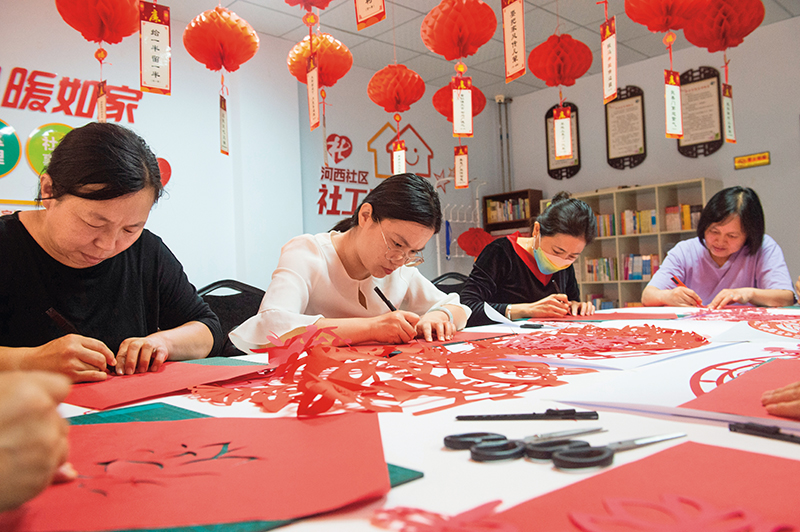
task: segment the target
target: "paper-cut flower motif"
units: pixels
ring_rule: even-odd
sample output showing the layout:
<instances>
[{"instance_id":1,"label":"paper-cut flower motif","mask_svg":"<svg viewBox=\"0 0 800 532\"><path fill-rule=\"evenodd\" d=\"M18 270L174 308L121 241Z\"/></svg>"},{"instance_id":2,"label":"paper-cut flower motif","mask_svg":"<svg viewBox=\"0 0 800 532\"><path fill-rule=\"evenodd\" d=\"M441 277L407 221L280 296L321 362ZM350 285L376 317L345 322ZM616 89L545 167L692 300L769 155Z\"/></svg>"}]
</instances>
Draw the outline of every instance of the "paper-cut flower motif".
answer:
<instances>
[{"instance_id":1,"label":"paper-cut flower motif","mask_svg":"<svg viewBox=\"0 0 800 532\"><path fill-rule=\"evenodd\" d=\"M192 57L212 71L217 71L224 68L227 72L234 72L245 62L252 58L259 48L259 39L254 29L244 19L220 5L196 16L185 29L183 35L183 42L187 51Z\"/></svg>"},{"instance_id":2,"label":"paper-cut flower motif","mask_svg":"<svg viewBox=\"0 0 800 532\"><path fill-rule=\"evenodd\" d=\"M707 0L694 15L684 27L684 35L689 42L701 48L707 48L709 52L723 51L741 44L746 36L756 29L764 19L765 9L761 0Z\"/></svg>"},{"instance_id":3,"label":"paper-cut flower motif","mask_svg":"<svg viewBox=\"0 0 800 532\"><path fill-rule=\"evenodd\" d=\"M660 502L622 498L612 498L604 499L603 504L607 511L608 515L596 515L580 512L570 512L569 518L582 532L622 532L628 530L632 532L674 532L697 531L734 532L752 531L789 532L794 528L767 523L755 513L743 508L729 508L721 510L704 501L679 495L663 494Z\"/></svg>"}]
</instances>

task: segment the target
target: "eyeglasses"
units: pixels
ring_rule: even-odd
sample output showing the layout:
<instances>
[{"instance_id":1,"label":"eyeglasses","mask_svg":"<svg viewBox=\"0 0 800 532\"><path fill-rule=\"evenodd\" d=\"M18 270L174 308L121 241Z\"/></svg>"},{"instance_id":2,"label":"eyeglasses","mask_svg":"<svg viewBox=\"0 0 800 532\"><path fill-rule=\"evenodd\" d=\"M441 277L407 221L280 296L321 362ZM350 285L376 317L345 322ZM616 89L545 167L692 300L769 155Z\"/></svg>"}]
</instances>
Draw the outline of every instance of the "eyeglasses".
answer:
<instances>
[{"instance_id":1,"label":"eyeglasses","mask_svg":"<svg viewBox=\"0 0 800 532\"><path fill-rule=\"evenodd\" d=\"M384 257L391 262L403 261L404 265L411 267L417 266L423 263L424 259L421 252L405 252L399 249L394 249L390 247L380 224L379 222L379 227L387 249Z\"/></svg>"}]
</instances>

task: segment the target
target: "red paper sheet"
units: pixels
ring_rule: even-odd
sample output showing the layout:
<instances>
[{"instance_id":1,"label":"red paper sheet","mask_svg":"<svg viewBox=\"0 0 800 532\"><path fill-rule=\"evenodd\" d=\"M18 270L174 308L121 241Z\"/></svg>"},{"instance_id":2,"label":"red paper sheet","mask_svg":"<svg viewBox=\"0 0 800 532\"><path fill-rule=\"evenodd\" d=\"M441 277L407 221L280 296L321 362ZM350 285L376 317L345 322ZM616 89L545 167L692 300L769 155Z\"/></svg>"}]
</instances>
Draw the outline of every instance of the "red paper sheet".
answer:
<instances>
[{"instance_id":1,"label":"red paper sheet","mask_svg":"<svg viewBox=\"0 0 800 532\"><path fill-rule=\"evenodd\" d=\"M582 314L577 316L571 315L559 318L532 318L527 321L533 322L562 321L596 321L619 320L669 320L678 318L677 314L673 313L653 312L650 313L636 312L614 311L610 312L583 316Z\"/></svg>"},{"instance_id":2,"label":"red paper sheet","mask_svg":"<svg viewBox=\"0 0 800 532\"><path fill-rule=\"evenodd\" d=\"M70 459L81 475L76 481L49 487L44 493L14 512L0 514L0 530L17 532L151 529L252 521L286 520L332 510L355 502L380 497L391 489L376 414L346 414L308 420L209 418L175 421L71 426L70 432Z\"/></svg>"},{"instance_id":3,"label":"red paper sheet","mask_svg":"<svg viewBox=\"0 0 800 532\"><path fill-rule=\"evenodd\" d=\"M617 532L634 530L668 532L705 531L727 532L740 531L781 531L800 530L800 515L796 497L800 490L800 461L688 442L629 464L624 465L518 505L493 517L494 520L517 525L519 530ZM737 516L732 510L743 512Z\"/></svg>"},{"instance_id":4,"label":"red paper sheet","mask_svg":"<svg viewBox=\"0 0 800 532\"><path fill-rule=\"evenodd\" d=\"M241 365L231 366L209 365L181 362L167 362L156 372L138 373L133 375L113 376L102 382L75 384L64 402L71 404L99 410L147 399L187 389L193 386L226 380L244 375L253 374L269 367L265 365Z\"/></svg>"},{"instance_id":5,"label":"red paper sheet","mask_svg":"<svg viewBox=\"0 0 800 532\"><path fill-rule=\"evenodd\" d=\"M800 378L800 360L794 359L777 359L756 367L702 395L679 406L683 408L763 418L784 419L767 413L761 402L761 396L763 392L783 387L796 381Z\"/></svg>"}]
</instances>

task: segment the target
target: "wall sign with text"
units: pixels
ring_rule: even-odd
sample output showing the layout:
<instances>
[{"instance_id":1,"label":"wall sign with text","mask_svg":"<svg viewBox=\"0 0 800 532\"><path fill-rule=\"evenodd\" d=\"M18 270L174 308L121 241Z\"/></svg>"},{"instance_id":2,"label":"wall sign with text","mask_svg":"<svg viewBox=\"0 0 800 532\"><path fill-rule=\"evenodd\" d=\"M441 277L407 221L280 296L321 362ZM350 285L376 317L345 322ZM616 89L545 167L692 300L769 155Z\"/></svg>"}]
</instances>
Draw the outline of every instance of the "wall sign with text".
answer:
<instances>
[{"instance_id":1,"label":"wall sign with text","mask_svg":"<svg viewBox=\"0 0 800 532\"><path fill-rule=\"evenodd\" d=\"M580 148L578 122L578 109L576 105L570 102L564 102L563 107L567 107L570 109L572 152L572 156L568 158L556 158L555 148L554 127L554 113L559 106L558 103L550 108L545 115L545 123L547 147L548 174L554 179L560 180L573 177L581 169L580 158Z\"/></svg>"},{"instance_id":2,"label":"wall sign with text","mask_svg":"<svg viewBox=\"0 0 800 532\"><path fill-rule=\"evenodd\" d=\"M636 86L628 86L616 89L616 99L606 104L605 109L607 153L608 164L614 168L622 170L635 167L642 163L646 157L645 118L644 113L644 94L642 89Z\"/></svg>"},{"instance_id":3,"label":"wall sign with text","mask_svg":"<svg viewBox=\"0 0 800 532\"><path fill-rule=\"evenodd\" d=\"M701 155L707 156L719 150L725 142L722 136L722 109L719 71L712 67L702 66L695 70L690 69L680 75L681 89L681 102L683 122L683 137L677 140L678 152L687 157L696 158Z\"/></svg>"}]
</instances>

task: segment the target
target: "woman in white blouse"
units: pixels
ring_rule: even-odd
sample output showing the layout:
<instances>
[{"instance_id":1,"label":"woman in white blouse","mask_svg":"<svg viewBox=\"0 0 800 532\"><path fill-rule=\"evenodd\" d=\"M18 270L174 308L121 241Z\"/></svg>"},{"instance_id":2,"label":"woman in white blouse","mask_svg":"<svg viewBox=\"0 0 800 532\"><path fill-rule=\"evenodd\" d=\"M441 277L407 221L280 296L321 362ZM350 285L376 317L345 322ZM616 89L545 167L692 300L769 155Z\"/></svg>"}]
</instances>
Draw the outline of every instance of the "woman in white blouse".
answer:
<instances>
[{"instance_id":1,"label":"woman in white blouse","mask_svg":"<svg viewBox=\"0 0 800 532\"><path fill-rule=\"evenodd\" d=\"M289 337L312 323L320 328L335 327L335 334L348 343L405 343L414 338L447 340L465 326L470 310L459 302L459 295L442 293L414 267L423 262L422 251L428 241L440 229L442 217L438 196L429 182L413 173L395 175L385 180L368 194L353 215L337 224L331 232L299 236L289 241L282 249L280 259L257 315L249 319L231 333L232 342L243 351L268 344L268 336ZM385 296L388 303L381 299L379 292ZM397 309L390 311L389 303Z\"/></svg>"}]
</instances>

